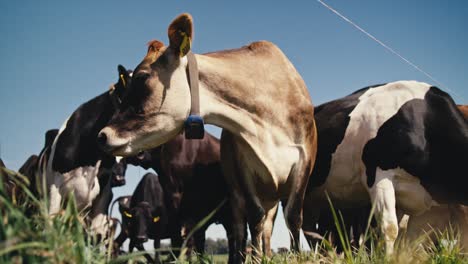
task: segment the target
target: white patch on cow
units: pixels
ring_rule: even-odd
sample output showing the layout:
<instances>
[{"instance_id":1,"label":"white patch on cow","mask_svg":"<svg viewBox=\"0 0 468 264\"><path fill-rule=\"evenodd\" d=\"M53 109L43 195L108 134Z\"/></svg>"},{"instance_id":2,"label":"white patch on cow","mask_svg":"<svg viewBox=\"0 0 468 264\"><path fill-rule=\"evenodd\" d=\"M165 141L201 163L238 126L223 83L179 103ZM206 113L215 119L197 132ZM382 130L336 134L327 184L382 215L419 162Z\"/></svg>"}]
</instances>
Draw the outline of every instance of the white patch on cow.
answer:
<instances>
[{"instance_id":1,"label":"white patch on cow","mask_svg":"<svg viewBox=\"0 0 468 264\"><path fill-rule=\"evenodd\" d=\"M115 159L117 163L121 163L119 162L124 158L121 156L116 156Z\"/></svg>"}]
</instances>

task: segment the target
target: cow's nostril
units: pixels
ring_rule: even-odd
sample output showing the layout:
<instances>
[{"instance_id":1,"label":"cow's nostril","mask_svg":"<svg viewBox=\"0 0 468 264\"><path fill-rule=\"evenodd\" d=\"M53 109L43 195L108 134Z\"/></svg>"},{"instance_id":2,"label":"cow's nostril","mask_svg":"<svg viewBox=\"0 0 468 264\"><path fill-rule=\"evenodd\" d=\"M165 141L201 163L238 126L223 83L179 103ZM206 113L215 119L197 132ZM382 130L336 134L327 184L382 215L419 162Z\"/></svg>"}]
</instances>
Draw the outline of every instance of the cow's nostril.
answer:
<instances>
[{"instance_id":1,"label":"cow's nostril","mask_svg":"<svg viewBox=\"0 0 468 264\"><path fill-rule=\"evenodd\" d=\"M106 146L107 142L107 137L106 133L101 131L98 135L97 140L98 145L100 145L102 147Z\"/></svg>"}]
</instances>

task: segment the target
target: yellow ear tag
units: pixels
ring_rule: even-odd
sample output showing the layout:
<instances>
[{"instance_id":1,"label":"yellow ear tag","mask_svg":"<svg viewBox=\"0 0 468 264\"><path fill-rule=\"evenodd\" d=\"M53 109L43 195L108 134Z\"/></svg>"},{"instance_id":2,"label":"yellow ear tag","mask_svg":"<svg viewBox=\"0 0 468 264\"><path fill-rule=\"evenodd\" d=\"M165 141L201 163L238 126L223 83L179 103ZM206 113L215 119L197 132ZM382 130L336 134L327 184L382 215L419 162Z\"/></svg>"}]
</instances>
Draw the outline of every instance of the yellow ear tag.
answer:
<instances>
[{"instance_id":1,"label":"yellow ear tag","mask_svg":"<svg viewBox=\"0 0 468 264\"><path fill-rule=\"evenodd\" d=\"M122 81L125 88L126 86L126 82L124 78L123 74L120 74L120 78Z\"/></svg>"},{"instance_id":2,"label":"yellow ear tag","mask_svg":"<svg viewBox=\"0 0 468 264\"><path fill-rule=\"evenodd\" d=\"M180 46L180 57L182 57L184 56L190 51L191 47L191 41L189 36L184 32L180 32L180 33L183 37L183 39Z\"/></svg>"},{"instance_id":3,"label":"yellow ear tag","mask_svg":"<svg viewBox=\"0 0 468 264\"><path fill-rule=\"evenodd\" d=\"M160 219L160 217L158 216L153 218L153 222L155 222L155 223L159 221Z\"/></svg>"},{"instance_id":4,"label":"yellow ear tag","mask_svg":"<svg viewBox=\"0 0 468 264\"><path fill-rule=\"evenodd\" d=\"M132 218L132 215L126 211L124 211L124 215L129 218Z\"/></svg>"}]
</instances>

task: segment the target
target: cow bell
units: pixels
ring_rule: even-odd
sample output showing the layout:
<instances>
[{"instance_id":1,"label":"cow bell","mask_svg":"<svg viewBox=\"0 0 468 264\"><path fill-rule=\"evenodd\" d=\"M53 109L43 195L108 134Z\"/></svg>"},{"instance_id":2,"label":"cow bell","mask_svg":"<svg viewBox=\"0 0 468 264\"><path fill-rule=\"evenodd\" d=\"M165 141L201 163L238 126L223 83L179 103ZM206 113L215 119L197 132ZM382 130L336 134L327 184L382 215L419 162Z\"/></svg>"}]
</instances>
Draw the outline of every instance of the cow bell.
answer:
<instances>
[{"instance_id":1,"label":"cow bell","mask_svg":"<svg viewBox=\"0 0 468 264\"><path fill-rule=\"evenodd\" d=\"M188 139L203 139L204 137L204 122L202 117L198 115L190 115L185 122L185 138Z\"/></svg>"}]
</instances>

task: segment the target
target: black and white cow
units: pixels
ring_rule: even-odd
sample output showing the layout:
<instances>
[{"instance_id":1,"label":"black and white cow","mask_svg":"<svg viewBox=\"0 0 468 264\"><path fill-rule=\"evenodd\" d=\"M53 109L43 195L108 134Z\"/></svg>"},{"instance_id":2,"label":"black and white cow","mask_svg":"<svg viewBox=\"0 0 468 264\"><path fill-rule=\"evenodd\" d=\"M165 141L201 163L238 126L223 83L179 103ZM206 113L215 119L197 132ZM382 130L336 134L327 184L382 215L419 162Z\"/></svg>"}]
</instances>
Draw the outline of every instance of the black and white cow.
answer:
<instances>
[{"instance_id":1,"label":"black and white cow","mask_svg":"<svg viewBox=\"0 0 468 264\"><path fill-rule=\"evenodd\" d=\"M326 192L336 207L345 208L366 206L371 202L375 207L375 212L386 243L387 253L391 253L398 233L397 208L403 213L410 215L422 214L436 204L452 202L466 205L468 201L466 164L468 164L468 124L450 96L439 89L428 84L414 81L400 81L391 83L364 88L346 97L323 104L314 109L318 132L318 151L316 164L309 182L304 204L304 232L314 231L321 204L328 206Z\"/></svg>"},{"instance_id":2,"label":"black and white cow","mask_svg":"<svg viewBox=\"0 0 468 264\"><path fill-rule=\"evenodd\" d=\"M50 201L49 208L49 214L55 214L59 212L63 200L68 194L73 193L79 210L92 207L89 215L92 229L97 230L97 234L102 234L106 228L100 228L108 225L107 209L112 199L112 173L117 174L121 181L126 165L121 163L118 159L102 151L96 143L97 134L107 123L116 111L132 74L119 64L119 80L110 90L81 105L65 122L59 130L50 146L46 143L46 147L42 152L39 159L38 174L38 179L45 178Z\"/></svg>"}]
</instances>

